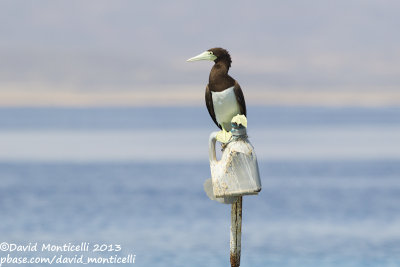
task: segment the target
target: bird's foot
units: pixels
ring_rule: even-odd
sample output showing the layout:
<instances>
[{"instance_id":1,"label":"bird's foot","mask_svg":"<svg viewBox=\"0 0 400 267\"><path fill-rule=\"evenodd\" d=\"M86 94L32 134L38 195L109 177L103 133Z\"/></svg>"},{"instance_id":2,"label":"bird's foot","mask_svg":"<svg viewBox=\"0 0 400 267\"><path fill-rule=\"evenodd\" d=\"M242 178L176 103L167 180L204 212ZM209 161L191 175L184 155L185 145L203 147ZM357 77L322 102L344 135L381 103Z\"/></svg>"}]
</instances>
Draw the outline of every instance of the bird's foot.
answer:
<instances>
[{"instance_id":1,"label":"bird's foot","mask_svg":"<svg viewBox=\"0 0 400 267\"><path fill-rule=\"evenodd\" d=\"M232 136L232 133L230 132L224 131L226 130L222 130L218 132L216 136L217 141L218 141L224 144L227 143L228 143Z\"/></svg>"},{"instance_id":2,"label":"bird's foot","mask_svg":"<svg viewBox=\"0 0 400 267\"><path fill-rule=\"evenodd\" d=\"M245 115L237 115L233 117L231 121L232 123L236 123L237 125L241 125L240 124L247 128L247 119Z\"/></svg>"}]
</instances>

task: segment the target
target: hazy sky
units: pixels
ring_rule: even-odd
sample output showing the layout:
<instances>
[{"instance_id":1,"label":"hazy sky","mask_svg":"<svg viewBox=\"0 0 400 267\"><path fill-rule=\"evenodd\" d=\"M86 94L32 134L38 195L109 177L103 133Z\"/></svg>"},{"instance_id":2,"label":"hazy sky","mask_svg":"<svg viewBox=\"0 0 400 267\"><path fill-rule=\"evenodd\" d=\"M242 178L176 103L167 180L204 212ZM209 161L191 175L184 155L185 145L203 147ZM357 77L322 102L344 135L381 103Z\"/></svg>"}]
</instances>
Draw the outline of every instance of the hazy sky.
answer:
<instances>
[{"instance_id":1,"label":"hazy sky","mask_svg":"<svg viewBox=\"0 0 400 267\"><path fill-rule=\"evenodd\" d=\"M2 104L9 98L17 98L16 92L24 97L26 103L30 101L29 92L44 92L50 94L62 91L110 93L124 91L137 94L159 91L175 93L187 90L202 99L210 68L212 64L208 62L186 63L186 59L215 46L227 48L231 53L233 60L231 75L239 81L245 91L252 93L274 91L288 92L292 90L315 91L323 90L368 92L397 91L400 85L400 2L395 0L383 1L163 1L65 1L25 1L8 0L0 2L0 94L3 98Z\"/></svg>"}]
</instances>

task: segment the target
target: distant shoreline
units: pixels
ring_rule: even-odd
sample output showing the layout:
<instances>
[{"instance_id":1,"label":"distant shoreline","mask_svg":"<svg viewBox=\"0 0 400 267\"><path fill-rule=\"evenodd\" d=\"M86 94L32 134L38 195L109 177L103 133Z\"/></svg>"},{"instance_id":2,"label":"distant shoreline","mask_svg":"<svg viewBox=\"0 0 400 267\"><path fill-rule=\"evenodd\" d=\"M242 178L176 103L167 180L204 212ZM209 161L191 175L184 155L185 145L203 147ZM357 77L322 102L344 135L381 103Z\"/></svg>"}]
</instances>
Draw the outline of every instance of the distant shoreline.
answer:
<instances>
[{"instance_id":1,"label":"distant shoreline","mask_svg":"<svg viewBox=\"0 0 400 267\"><path fill-rule=\"evenodd\" d=\"M42 90L38 89L26 90L17 89L15 90L0 90L0 107L80 107L123 106L132 107L155 106L199 106L204 105L204 95L203 88L200 90L191 86L186 90L180 86L176 89L168 88L164 91L151 89L143 90L98 90L94 91L72 90ZM375 107L400 106L400 90L381 90L383 91L373 90L358 91L334 90L330 89L318 90L313 89L307 90L303 89L283 90L274 89L272 90L247 90L245 94L247 105L268 106L311 106L344 107L348 106L363 107Z\"/></svg>"}]
</instances>

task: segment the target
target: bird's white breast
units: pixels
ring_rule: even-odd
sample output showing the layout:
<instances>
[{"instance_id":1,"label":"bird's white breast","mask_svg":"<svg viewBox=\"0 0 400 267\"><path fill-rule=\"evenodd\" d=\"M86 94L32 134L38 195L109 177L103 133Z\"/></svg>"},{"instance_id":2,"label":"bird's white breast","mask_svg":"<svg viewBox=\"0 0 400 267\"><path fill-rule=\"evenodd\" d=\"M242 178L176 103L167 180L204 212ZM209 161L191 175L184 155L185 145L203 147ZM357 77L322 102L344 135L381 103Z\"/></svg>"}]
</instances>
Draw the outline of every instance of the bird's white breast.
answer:
<instances>
[{"instance_id":1,"label":"bird's white breast","mask_svg":"<svg viewBox=\"0 0 400 267\"><path fill-rule=\"evenodd\" d=\"M240 113L240 109L238 104L236 98L234 91L234 87L231 87L221 92L212 92L212 98L214 110L217 122L225 128L228 132L231 128L230 123L233 117Z\"/></svg>"}]
</instances>

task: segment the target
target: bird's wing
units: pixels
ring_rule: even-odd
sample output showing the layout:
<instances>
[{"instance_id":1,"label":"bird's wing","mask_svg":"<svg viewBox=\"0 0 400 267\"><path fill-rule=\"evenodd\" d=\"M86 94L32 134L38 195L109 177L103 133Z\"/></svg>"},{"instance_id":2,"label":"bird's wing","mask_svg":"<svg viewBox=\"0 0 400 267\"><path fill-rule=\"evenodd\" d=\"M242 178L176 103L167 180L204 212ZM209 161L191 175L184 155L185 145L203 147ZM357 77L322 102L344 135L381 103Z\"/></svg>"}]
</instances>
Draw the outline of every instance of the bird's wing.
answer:
<instances>
[{"instance_id":1,"label":"bird's wing","mask_svg":"<svg viewBox=\"0 0 400 267\"><path fill-rule=\"evenodd\" d=\"M211 117L217 126L221 129L222 129L221 127L216 120L216 118L213 105L212 94L210 90L209 89L208 85L207 85L205 93L205 100L208 111Z\"/></svg>"},{"instance_id":2,"label":"bird's wing","mask_svg":"<svg viewBox=\"0 0 400 267\"><path fill-rule=\"evenodd\" d=\"M237 102L239 103L240 109L241 114L245 115L247 118L246 111L246 106L244 96L240 86L235 80L234 91L236 98Z\"/></svg>"}]
</instances>

